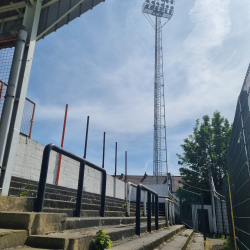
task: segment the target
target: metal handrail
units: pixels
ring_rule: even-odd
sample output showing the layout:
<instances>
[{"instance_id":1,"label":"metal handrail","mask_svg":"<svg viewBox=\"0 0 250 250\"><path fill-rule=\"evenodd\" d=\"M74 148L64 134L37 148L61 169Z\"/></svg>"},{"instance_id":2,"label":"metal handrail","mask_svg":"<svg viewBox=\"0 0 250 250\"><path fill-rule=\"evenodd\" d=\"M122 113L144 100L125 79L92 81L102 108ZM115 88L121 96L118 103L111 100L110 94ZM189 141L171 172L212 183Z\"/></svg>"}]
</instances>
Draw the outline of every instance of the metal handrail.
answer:
<instances>
[{"instance_id":1,"label":"metal handrail","mask_svg":"<svg viewBox=\"0 0 250 250\"><path fill-rule=\"evenodd\" d=\"M76 206L75 217L81 217L81 211L83 191L84 172L85 168L85 164L94 169L102 172L102 180L101 199L101 203L100 216L105 217L105 205L106 187L106 183L107 175L106 170L90 162L85 159L74 154L68 151L53 144L48 144L44 149L41 168L40 178L38 186L38 191L35 210L38 212L43 212L43 207L45 194L46 182L48 170L50 154L52 150L58 153L68 157L76 161L80 162L79 177L78 182L77 197Z\"/></svg>"},{"instance_id":2,"label":"metal handrail","mask_svg":"<svg viewBox=\"0 0 250 250\"><path fill-rule=\"evenodd\" d=\"M136 199L136 235L139 235L140 237L140 218L141 198L141 192L142 190L147 191L147 231L150 232L151 232L151 195L154 195L155 199L155 227L157 231L159 228L158 224L159 212L159 198L165 198L169 199L169 197L167 196L157 195L159 194L149 188L141 184L138 184L137 186Z\"/></svg>"}]
</instances>

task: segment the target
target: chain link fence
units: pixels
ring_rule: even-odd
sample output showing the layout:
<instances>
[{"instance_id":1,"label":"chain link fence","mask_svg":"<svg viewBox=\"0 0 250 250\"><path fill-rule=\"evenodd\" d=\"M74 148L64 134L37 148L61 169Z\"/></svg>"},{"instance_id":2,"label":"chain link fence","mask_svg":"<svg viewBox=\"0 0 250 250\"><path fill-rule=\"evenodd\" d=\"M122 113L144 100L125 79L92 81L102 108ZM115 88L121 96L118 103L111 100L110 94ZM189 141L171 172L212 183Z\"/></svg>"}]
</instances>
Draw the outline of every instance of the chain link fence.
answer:
<instances>
[{"instance_id":1,"label":"chain link fence","mask_svg":"<svg viewBox=\"0 0 250 250\"><path fill-rule=\"evenodd\" d=\"M239 250L250 249L250 171L249 167L250 147L250 95L250 64L247 73L240 95L238 99L232 132L228 149L227 162L231 192L231 196L233 211L233 215L237 247ZM231 208L230 199L230 194L228 191L229 188L225 180L227 201L227 206ZM230 218L231 212L228 214L230 233L232 237L232 229L233 222Z\"/></svg>"},{"instance_id":2,"label":"chain link fence","mask_svg":"<svg viewBox=\"0 0 250 250\"><path fill-rule=\"evenodd\" d=\"M9 80L9 78L12 62L15 49L15 47L8 47L4 46L4 41L0 41L0 119L1 117L7 88L7 84ZM26 98L25 103L20 132L24 135L31 137L32 130L34 118L36 104L30 100L31 99Z\"/></svg>"}]
</instances>

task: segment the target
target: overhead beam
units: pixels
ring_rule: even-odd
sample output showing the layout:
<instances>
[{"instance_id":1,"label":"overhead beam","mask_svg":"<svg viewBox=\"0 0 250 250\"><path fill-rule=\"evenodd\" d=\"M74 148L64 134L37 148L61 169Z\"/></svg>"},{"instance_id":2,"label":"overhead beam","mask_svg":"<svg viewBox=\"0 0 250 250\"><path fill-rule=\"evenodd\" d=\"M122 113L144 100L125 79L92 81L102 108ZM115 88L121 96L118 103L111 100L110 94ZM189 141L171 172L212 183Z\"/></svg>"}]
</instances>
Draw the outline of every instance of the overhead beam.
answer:
<instances>
[{"instance_id":1,"label":"overhead beam","mask_svg":"<svg viewBox=\"0 0 250 250\"><path fill-rule=\"evenodd\" d=\"M81 0L76 4L62 16L56 21L52 24L37 37L37 41L52 28L64 18L69 14L75 9L82 3L86 0Z\"/></svg>"},{"instance_id":2,"label":"overhead beam","mask_svg":"<svg viewBox=\"0 0 250 250\"><path fill-rule=\"evenodd\" d=\"M8 12L9 11L18 10L18 9L26 7L26 5L25 1L21 1L23 2L16 3L10 2L10 4L5 6L0 7L0 13Z\"/></svg>"}]
</instances>

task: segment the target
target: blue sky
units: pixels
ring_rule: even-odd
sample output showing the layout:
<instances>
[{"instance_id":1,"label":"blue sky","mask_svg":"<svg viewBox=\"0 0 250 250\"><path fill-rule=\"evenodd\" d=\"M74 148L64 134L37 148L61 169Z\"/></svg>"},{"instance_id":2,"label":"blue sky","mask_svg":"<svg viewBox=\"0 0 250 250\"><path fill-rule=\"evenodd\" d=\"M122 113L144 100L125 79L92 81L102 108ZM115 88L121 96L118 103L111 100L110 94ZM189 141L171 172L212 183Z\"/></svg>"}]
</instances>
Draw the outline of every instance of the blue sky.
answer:
<instances>
[{"instance_id":1,"label":"blue sky","mask_svg":"<svg viewBox=\"0 0 250 250\"><path fill-rule=\"evenodd\" d=\"M68 116L64 148L78 155L83 155L87 115L90 115L90 128L87 159L101 166L103 132L106 131L106 156L105 167L110 175L114 173L115 142L118 142L118 174L124 173L124 152L128 150L128 174L152 174L153 166L153 93L154 71L154 31L140 10L144 0L106 0L106 1L37 43L35 53L27 96L37 103L32 138L43 144L54 143L60 146L65 107L69 103ZM176 0L174 16L163 28L163 41L167 134L169 170L174 176L179 174L178 159L175 154L182 152L180 145L187 136L192 133L196 120L206 114L210 116L218 109L232 123L234 116L236 103L250 59L249 39L250 23L250 0L235 1L231 0Z\"/></svg>"}]
</instances>

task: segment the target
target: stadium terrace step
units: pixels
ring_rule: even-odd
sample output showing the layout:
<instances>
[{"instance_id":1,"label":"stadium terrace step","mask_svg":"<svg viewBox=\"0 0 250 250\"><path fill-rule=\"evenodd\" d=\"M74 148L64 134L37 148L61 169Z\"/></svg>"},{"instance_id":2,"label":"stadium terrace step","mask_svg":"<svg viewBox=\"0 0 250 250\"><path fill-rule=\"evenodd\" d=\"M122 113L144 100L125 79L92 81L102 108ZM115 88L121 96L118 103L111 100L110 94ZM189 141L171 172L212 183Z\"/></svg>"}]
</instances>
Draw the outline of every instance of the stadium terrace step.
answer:
<instances>
[{"instance_id":1,"label":"stadium terrace step","mask_svg":"<svg viewBox=\"0 0 250 250\"><path fill-rule=\"evenodd\" d=\"M35 247L41 247L46 248L50 247L57 248L62 248L65 250L77 250L79 249L84 250L88 250L91 240L97 231L101 229L105 231L110 236L111 240L115 242L115 241L124 240L126 237L129 242L129 237L135 237L135 228L134 224L130 225L106 226L105 227L101 226L75 230L65 230L64 232L60 233L51 234L47 235L29 236L26 242L28 246ZM146 228L147 228L146 224L141 224L141 231L146 234ZM165 221L161 221L159 224L159 228L164 228L165 224ZM176 226L170 231L176 233L177 229L183 226ZM156 229L155 228L154 224L152 224L152 230ZM170 233L165 230L165 234L172 234ZM126 249L134 249L132 248L123 248ZM156 236L156 233L153 235ZM161 229L159 233L162 231ZM158 232L157 235L158 238Z\"/></svg>"},{"instance_id":2,"label":"stadium terrace step","mask_svg":"<svg viewBox=\"0 0 250 250\"><path fill-rule=\"evenodd\" d=\"M156 249L166 250L170 250L168 249L175 250L184 250L186 249L189 242L193 233L193 230L191 229L186 229L179 235L173 239L173 241L168 242L164 244L158 248Z\"/></svg>"},{"instance_id":3,"label":"stadium terrace step","mask_svg":"<svg viewBox=\"0 0 250 250\"><path fill-rule=\"evenodd\" d=\"M135 237L135 239L114 243L114 246L111 248L114 250L152 250L159 246L163 241L167 241L179 232L184 229L184 226L180 225L171 226L168 230L164 229L150 233L145 234L140 237Z\"/></svg>"},{"instance_id":4,"label":"stadium terrace step","mask_svg":"<svg viewBox=\"0 0 250 250\"><path fill-rule=\"evenodd\" d=\"M204 239L203 235L202 235L198 233L194 233L194 234L189 247L189 250L204 250Z\"/></svg>"},{"instance_id":5,"label":"stadium terrace step","mask_svg":"<svg viewBox=\"0 0 250 250\"><path fill-rule=\"evenodd\" d=\"M44 205L44 212L53 213L66 213L67 215L72 217L74 215L74 211L76 204L76 198L77 190L60 186L56 186L51 184L46 184L45 196ZM16 177L12 177L9 193L10 197L26 197L31 199L30 203L35 203L35 199L37 195L38 182L24 179ZM99 217L101 195L87 192L83 191L82 208L82 217ZM122 207L126 204L125 200L120 199L112 197L106 196L106 200L105 204L106 208L105 216L110 217L119 217L126 216L126 208ZM165 213L164 210L165 209L164 204L159 203L159 215L163 217ZM130 209L132 217L135 214L135 202L131 202ZM141 203L142 208L144 203Z\"/></svg>"},{"instance_id":6,"label":"stadium terrace step","mask_svg":"<svg viewBox=\"0 0 250 250\"><path fill-rule=\"evenodd\" d=\"M24 245L28 237L28 231L26 230L19 230L5 229L1 229L0 227L0 249L10 248L13 247L20 246Z\"/></svg>"}]
</instances>

